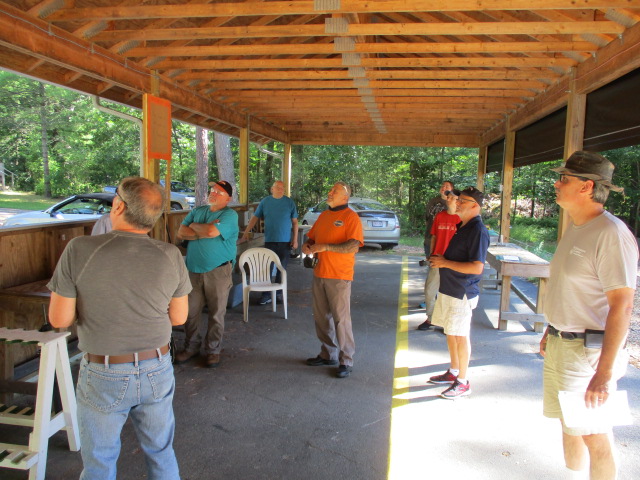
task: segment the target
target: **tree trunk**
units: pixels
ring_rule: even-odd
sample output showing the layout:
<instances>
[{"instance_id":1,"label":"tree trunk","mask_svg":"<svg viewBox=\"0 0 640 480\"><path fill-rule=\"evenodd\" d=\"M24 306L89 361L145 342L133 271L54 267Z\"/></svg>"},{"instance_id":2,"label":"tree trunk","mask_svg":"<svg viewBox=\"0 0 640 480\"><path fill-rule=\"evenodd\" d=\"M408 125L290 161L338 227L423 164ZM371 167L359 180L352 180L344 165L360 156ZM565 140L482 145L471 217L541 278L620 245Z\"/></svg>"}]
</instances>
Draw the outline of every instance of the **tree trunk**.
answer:
<instances>
[{"instance_id":1,"label":"tree trunk","mask_svg":"<svg viewBox=\"0 0 640 480\"><path fill-rule=\"evenodd\" d=\"M298 192L302 191L305 183L304 156L304 145L291 145L291 193L293 198L294 192Z\"/></svg>"},{"instance_id":2,"label":"tree trunk","mask_svg":"<svg viewBox=\"0 0 640 480\"><path fill-rule=\"evenodd\" d=\"M209 145L208 130L204 129L201 127L196 127L196 183L195 187L196 197L196 206L206 205L208 202L208 192L209 170L208 166L209 150Z\"/></svg>"},{"instance_id":3,"label":"tree trunk","mask_svg":"<svg viewBox=\"0 0 640 480\"><path fill-rule=\"evenodd\" d=\"M273 181L273 165L274 159L271 155L267 154L266 157L265 167L264 174L265 184L270 186ZM275 146L273 142L269 142L265 148L269 151L273 151Z\"/></svg>"},{"instance_id":4,"label":"tree trunk","mask_svg":"<svg viewBox=\"0 0 640 480\"><path fill-rule=\"evenodd\" d=\"M530 217L530 218L534 218L535 216L535 208L536 202L535 204L536 190L536 183L535 178L532 184L531 208Z\"/></svg>"},{"instance_id":5,"label":"tree trunk","mask_svg":"<svg viewBox=\"0 0 640 480\"><path fill-rule=\"evenodd\" d=\"M238 202L238 195L235 178L234 168L234 164L230 146L230 136L220 133L214 132L215 144L216 159L219 175L217 180L224 180L230 183L233 187L233 201Z\"/></svg>"},{"instance_id":6,"label":"tree trunk","mask_svg":"<svg viewBox=\"0 0 640 480\"><path fill-rule=\"evenodd\" d=\"M175 148L174 149L177 153L177 157L180 168L180 181L185 182L183 170L183 162L182 147L180 143L180 138L174 124L172 123L172 136L173 134ZM172 171L172 178L174 178L173 173L173 168ZM197 136L197 131L196 134Z\"/></svg>"},{"instance_id":7,"label":"tree trunk","mask_svg":"<svg viewBox=\"0 0 640 480\"><path fill-rule=\"evenodd\" d=\"M46 97L44 84L40 82L38 84L38 91L40 111L41 137L41 145L43 168L44 191L44 195L47 199L52 197L48 151L48 124L46 108Z\"/></svg>"}]
</instances>

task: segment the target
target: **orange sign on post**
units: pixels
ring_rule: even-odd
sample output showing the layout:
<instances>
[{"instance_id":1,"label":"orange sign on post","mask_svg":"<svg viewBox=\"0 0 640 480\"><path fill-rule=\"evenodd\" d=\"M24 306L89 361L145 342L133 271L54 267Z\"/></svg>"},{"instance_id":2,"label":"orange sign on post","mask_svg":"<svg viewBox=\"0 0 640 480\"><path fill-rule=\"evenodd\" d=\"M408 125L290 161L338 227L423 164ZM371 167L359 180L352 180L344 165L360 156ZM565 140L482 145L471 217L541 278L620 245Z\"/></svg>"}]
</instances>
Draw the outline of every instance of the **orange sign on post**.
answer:
<instances>
[{"instance_id":1,"label":"orange sign on post","mask_svg":"<svg viewBox=\"0 0 640 480\"><path fill-rule=\"evenodd\" d=\"M162 159L167 161L167 171L169 171L172 151L171 150L171 102L149 94L144 94L143 99L143 116L145 159L144 172L145 177L153 181L158 182L159 178L159 165L158 161Z\"/></svg>"}]
</instances>

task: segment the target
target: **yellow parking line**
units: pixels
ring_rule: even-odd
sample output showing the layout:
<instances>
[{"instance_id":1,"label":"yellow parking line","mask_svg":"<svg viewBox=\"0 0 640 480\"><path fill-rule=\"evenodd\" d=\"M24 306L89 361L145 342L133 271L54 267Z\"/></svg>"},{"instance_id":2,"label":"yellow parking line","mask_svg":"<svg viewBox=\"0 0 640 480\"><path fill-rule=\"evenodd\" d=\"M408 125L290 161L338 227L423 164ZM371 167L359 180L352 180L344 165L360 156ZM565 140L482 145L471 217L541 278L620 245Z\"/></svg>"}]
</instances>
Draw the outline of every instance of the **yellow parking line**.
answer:
<instances>
[{"instance_id":1,"label":"yellow parking line","mask_svg":"<svg viewBox=\"0 0 640 480\"><path fill-rule=\"evenodd\" d=\"M406 470L407 466L404 445L406 431L405 416L402 411L410 402L406 394L409 390L408 343L408 257L403 255L400 287L399 291L395 358L391 413L390 440L388 466L388 480L408 478Z\"/></svg>"}]
</instances>

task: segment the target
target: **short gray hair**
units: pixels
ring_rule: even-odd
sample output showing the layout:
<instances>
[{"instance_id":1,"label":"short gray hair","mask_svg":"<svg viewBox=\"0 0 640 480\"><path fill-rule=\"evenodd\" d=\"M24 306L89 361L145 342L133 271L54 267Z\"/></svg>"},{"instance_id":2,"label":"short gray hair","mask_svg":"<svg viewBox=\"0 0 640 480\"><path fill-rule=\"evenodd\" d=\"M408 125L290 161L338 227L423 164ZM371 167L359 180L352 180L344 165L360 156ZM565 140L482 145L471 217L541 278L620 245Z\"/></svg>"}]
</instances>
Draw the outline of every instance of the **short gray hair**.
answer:
<instances>
[{"instance_id":1,"label":"short gray hair","mask_svg":"<svg viewBox=\"0 0 640 480\"><path fill-rule=\"evenodd\" d=\"M342 185L345 189L349 198L351 195L351 189L347 183L340 181L338 181L334 183L337 184Z\"/></svg>"},{"instance_id":2,"label":"short gray hair","mask_svg":"<svg viewBox=\"0 0 640 480\"><path fill-rule=\"evenodd\" d=\"M593 181L594 185L592 192L592 196L591 197L594 202L604 205L608 198L610 192L610 188L608 186L604 185L598 181Z\"/></svg>"},{"instance_id":3,"label":"short gray hair","mask_svg":"<svg viewBox=\"0 0 640 480\"><path fill-rule=\"evenodd\" d=\"M165 193L161 186L145 178L139 177L128 177L122 180L118 188L118 193L126 203L126 208L124 214L125 221L136 228L149 231L151 230L163 212L165 201Z\"/></svg>"}]
</instances>

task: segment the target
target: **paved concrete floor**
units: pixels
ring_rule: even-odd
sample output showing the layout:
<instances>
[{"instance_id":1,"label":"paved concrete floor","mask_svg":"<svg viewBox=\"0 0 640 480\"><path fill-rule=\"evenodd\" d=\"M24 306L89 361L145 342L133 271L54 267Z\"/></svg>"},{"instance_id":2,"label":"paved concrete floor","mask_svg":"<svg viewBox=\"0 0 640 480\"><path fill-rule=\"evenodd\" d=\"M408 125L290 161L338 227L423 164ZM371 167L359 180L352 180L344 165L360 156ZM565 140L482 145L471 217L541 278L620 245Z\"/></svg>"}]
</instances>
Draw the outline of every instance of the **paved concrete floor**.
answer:
<instances>
[{"instance_id":1,"label":"paved concrete floor","mask_svg":"<svg viewBox=\"0 0 640 480\"><path fill-rule=\"evenodd\" d=\"M306 367L304 360L319 353L311 312L311 272L294 261L289 268L289 320L283 320L281 306L275 314L270 307L250 306L249 323L243 324L241 306L228 311L222 363L218 369L204 369L197 360L176 367L175 411L177 423L175 445L183 480L233 479L356 480L438 478L442 473L469 479L564 479L559 426L541 415L541 358L537 353L538 334L520 324L512 324L508 332L499 332L490 325L497 319L498 293L485 292L474 314L472 337L473 349L470 372L473 395L452 402L438 397L443 388L426 384L428 377L447 368L448 358L444 336L436 331L421 332L414 329L424 318L424 311L411 306L420 304L425 271L418 266L418 257L359 254L352 296L352 311L357 350L353 375L347 379L334 378L335 367ZM51 437L46 479L76 479L81 471L80 454L68 451L64 433ZM615 428L622 465L620 479L640 479L640 434L635 426ZM125 426L118 479L146 479L144 460L130 425ZM635 421L640 417L640 372L631 367L619 387L628 390ZM0 439L4 442L26 443L27 434L13 427L0 426ZM26 473L2 469L0 479L27 479ZM527 308L512 294L514 309Z\"/></svg>"}]
</instances>

